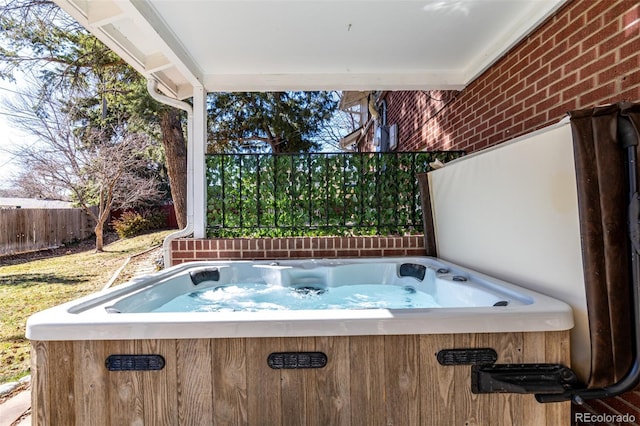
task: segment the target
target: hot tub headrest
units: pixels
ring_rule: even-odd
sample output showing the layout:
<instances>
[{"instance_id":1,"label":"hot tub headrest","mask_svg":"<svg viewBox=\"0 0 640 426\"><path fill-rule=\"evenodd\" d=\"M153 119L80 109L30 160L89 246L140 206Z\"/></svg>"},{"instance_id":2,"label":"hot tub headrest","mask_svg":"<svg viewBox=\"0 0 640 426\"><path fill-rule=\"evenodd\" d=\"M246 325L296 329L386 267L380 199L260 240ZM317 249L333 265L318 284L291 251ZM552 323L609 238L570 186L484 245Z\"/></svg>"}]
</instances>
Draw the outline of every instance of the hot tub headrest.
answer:
<instances>
[{"instance_id":1,"label":"hot tub headrest","mask_svg":"<svg viewBox=\"0 0 640 426\"><path fill-rule=\"evenodd\" d=\"M220 277L220 270L216 267L211 268L200 269L189 272L191 280L194 285L198 285L206 281L215 281L213 282L219 281Z\"/></svg>"}]
</instances>

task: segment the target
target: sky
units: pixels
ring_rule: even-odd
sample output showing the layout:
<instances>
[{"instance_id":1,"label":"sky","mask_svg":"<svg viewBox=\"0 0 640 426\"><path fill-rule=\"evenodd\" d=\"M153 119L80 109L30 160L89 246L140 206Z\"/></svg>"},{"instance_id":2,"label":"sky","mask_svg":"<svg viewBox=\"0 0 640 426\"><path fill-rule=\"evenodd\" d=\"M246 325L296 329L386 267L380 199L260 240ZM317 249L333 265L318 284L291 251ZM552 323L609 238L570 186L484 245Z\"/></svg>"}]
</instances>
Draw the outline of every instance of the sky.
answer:
<instances>
[{"instance_id":1,"label":"sky","mask_svg":"<svg viewBox=\"0 0 640 426\"><path fill-rule=\"evenodd\" d=\"M5 102L14 98L16 92L20 92L20 82L14 83L0 79L0 188L9 188L9 181L11 177L20 171L18 164L17 159L6 151L14 146L27 142L31 137L26 135L12 125Z\"/></svg>"}]
</instances>

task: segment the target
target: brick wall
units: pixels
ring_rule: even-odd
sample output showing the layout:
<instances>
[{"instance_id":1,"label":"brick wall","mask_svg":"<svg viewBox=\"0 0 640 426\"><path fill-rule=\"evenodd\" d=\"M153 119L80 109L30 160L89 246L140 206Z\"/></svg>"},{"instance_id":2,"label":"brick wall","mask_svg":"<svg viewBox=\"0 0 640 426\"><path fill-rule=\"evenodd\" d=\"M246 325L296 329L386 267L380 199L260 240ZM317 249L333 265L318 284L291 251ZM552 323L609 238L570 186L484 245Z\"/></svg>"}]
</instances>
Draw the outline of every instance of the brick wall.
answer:
<instances>
[{"instance_id":1,"label":"brick wall","mask_svg":"<svg viewBox=\"0 0 640 426\"><path fill-rule=\"evenodd\" d=\"M371 236L343 237L299 237L252 239L247 238L198 240L190 239L180 239L172 241L172 265L191 261L210 260L243 260L266 259L310 258L366 257L389 256L425 256L424 239L421 234L411 236L391 236L387 237Z\"/></svg>"},{"instance_id":2,"label":"brick wall","mask_svg":"<svg viewBox=\"0 0 640 426\"><path fill-rule=\"evenodd\" d=\"M446 108L455 98L459 93L455 91L399 91L397 92L384 92L381 98L387 102L387 123L390 125L398 123L398 130L399 150L406 151L418 151L424 149L432 150L429 146L425 145L425 134L426 126L439 115L446 112Z\"/></svg>"},{"instance_id":3,"label":"brick wall","mask_svg":"<svg viewBox=\"0 0 640 426\"><path fill-rule=\"evenodd\" d=\"M636 0L573 0L463 90L459 92L433 92L429 94L421 92L393 92L387 95L389 124L398 123L400 128L399 150L436 150L461 149L470 152L497 144L556 122L563 118L567 111L626 100L640 101L640 6Z\"/></svg>"}]
</instances>

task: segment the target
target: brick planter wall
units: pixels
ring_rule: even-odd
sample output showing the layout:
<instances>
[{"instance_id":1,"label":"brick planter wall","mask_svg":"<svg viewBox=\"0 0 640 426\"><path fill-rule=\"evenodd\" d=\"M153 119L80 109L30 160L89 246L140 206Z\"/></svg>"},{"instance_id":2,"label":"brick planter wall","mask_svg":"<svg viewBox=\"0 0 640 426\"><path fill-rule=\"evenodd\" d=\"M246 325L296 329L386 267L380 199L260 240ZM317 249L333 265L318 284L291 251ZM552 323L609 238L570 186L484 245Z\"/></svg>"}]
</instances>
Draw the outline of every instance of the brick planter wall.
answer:
<instances>
[{"instance_id":1,"label":"brick planter wall","mask_svg":"<svg viewBox=\"0 0 640 426\"><path fill-rule=\"evenodd\" d=\"M371 257L387 256L425 256L424 238L421 234L411 236L385 236L327 237L297 237L253 239L246 238L224 239L181 239L172 241L172 265L193 261L210 260L246 260L269 259L308 258Z\"/></svg>"}]
</instances>

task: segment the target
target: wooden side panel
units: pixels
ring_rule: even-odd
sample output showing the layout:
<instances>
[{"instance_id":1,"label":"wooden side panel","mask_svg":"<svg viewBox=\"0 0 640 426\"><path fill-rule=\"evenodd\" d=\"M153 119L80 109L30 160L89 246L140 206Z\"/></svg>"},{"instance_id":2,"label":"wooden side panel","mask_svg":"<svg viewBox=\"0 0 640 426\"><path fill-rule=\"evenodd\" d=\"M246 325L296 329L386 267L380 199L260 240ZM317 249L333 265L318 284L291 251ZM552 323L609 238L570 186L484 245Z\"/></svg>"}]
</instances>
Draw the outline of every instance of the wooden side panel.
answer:
<instances>
[{"instance_id":1,"label":"wooden side panel","mask_svg":"<svg viewBox=\"0 0 640 426\"><path fill-rule=\"evenodd\" d=\"M530 424L524 420L522 413L522 408L525 401L535 400L532 395L500 394L483 395L484 403L484 413L483 423L490 419L495 419L496 423L505 425L522 426ZM478 347L485 347L494 348L498 354L498 358L497 362L502 364L519 363L523 363L523 333L506 333L504 334L483 334L479 335Z\"/></svg>"},{"instance_id":2,"label":"wooden side panel","mask_svg":"<svg viewBox=\"0 0 640 426\"><path fill-rule=\"evenodd\" d=\"M110 415L113 407L109 407L107 370L104 363L107 356L107 343L103 341L77 341L72 343L74 348L74 361L73 368L67 368L58 372L57 377L63 377L63 373L70 374L74 377L75 409L75 424L108 425L110 421Z\"/></svg>"},{"instance_id":3,"label":"wooden side panel","mask_svg":"<svg viewBox=\"0 0 640 426\"><path fill-rule=\"evenodd\" d=\"M123 371L119 372L107 372L109 384L109 399L111 406L111 426L128 425L140 425L144 424L144 404L142 388L142 377L145 372L129 371ZM135 353L135 341L114 341L109 343L107 356L113 354L131 354Z\"/></svg>"},{"instance_id":4,"label":"wooden side panel","mask_svg":"<svg viewBox=\"0 0 640 426\"><path fill-rule=\"evenodd\" d=\"M482 425L483 417L482 413L483 403L479 401L480 395L472 394L470 388L470 377L469 366L460 366L442 367L445 368L454 368L454 374L453 391L455 396L454 411L450 415L449 420L456 419L450 424L460 424L468 426L473 426ZM461 349L478 347L478 335L468 334L456 334L454 337L454 344L453 348L461 348Z\"/></svg>"},{"instance_id":5,"label":"wooden side panel","mask_svg":"<svg viewBox=\"0 0 640 426\"><path fill-rule=\"evenodd\" d=\"M50 342L49 349L50 396L53 409L50 416L52 424L67 424L75 422L75 404L74 375L61 376L57 372L67 368L74 363L73 342L64 342Z\"/></svg>"},{"instance_id":6,"label":"wooden side panel","mask_svg":"<svg viewBox=\"0 0 640 426\"><path fill-rule=\"evenodd\" d=\"M526 333L524 337L523 348L523 362L528 363L532 363L549 362L545 353L546 337L546 333ZM545 426L547 423L547 409L553 410L558 408L552 406L553 404L541 404L536 401L534 397L529 398L522 398L522 416L526 421L526 425L537 426Z\"/></svg>"},{"instance_id":7,"label":"wooden side panel","mask_svg":"<svg viewBox=\"0 0 640 426\"><path fill-rule=\"evenodd\" d=\"M280 377L280 371L269 368L267 364L268 355L273 352L279 352L283 350L280 338L267 338L263 339L246 339L247 404L247 416L248 424L272 424L277 425L282 424L282 403Z\"/></svg>"},{"instance_id":8,"label":"wooden side panel","mask_svg":"<svg viewBox=\"0 0 640 426\"><path fill-rule=\"evenodd\" d=\"M142 380L143 386L142 391L144 402L144 414L145 424L162 425L173 425L178 424L177 407L178 406L177 395L176 340L143 340L136 343L136 352L140 354L157 354L162 355L165 359L165 368L159 371L146 371L142 372Z\"/></svg>"},{"instance_id":9,"label":"wooden side panel","mask_svg":"<svg viewBox=\"0 0 640 426\"><path fill-rule=\"evenodd\" d=\"M421 414L422 424L426 426L441 426L443 419L448 419L452 425L455 418L451 417L451 413L455 413L457 398L456 388L454 382L454 372L456 368L440 366L437 362L436 355L441 349L450 349L454 347L454 335L426 335L420 337L420 389L419 396L421 403Z\"/></svg>"},{"instance_id":10,"label":"wooden side panel","mask_svg":"<svg viewBox=\"0 0 640 426\"><path fill-rule=\"evenodd\" d=\"M243 425L248 424L247 401L247 376L246 353L245 348L247 339L214 339L210 340L212 359L214 423L222 425Z\"/></svg>"},{"instance_id":11,"label":"wooden side panel","mask_svg":"<svg viewBox=\"0 0 640 426\"><path fill-rule=\"evenodd\" d=\"M387 387L385 381L385 336L355 336L350 338L350 378L351 424L357 424L363 421L362 413L366 413L369 426L386 425L386 407Z\"/></svg>"},{"instance_id":12,"label":"wooden side panel","mask_svg":"<svg viewBox=\"0 0 640 426\"><path fill-rule=\"evenodd\" d=\"M181 340L176 347L177 398L178 408L178 424L196 424L209 425L213 424L213 396L212 357L210 341L203 339L192 339L190 340Z\"/></svg>"},{"instance_id":13,"label":"wooden side panel","mask_svg":"<svg viewBox=\"0 0 640 426\"><path fill-rule=\"evenodd\" d=\"M350 337L316 337L316 346L318 350L324 352L328 358L327 366L317 372L316 376L317 396L317 425L349 425L351 420L350 391L350 368L349 345Z\"/></svg>"},{"instance_id":14,"label":"wooden side panel","mask_svg":"<svg viewBox=\"0 0 640 426\"><path fill-rule=\"evenodd\" d=\"M555 363L560 363L570 367L570 345L568 332L551 332L546 334L545 347L546 362ZM570 402L557 403L545 404L546 412L546 418L547 424L569 424L571 416Z\"/></svg>"},{"instance_id":15,"label":"wooden side panel","mask_svg":"<svg viewBox=\"0 0 640 426\"><path fill-rule=\"evenodd\" d=\"M31 396L32 422L34 426L47 424L47 420L51 414L49 394L49 386L50 382L49 375L49 364L48 360L49 352L49 347L52 342L38 341L31 341Z\"/></svg>"},{"instance_id":16,"label":"wooden side panel","mask_svg":"<svg viewBox=\"0 0 640 426\"><path fill-rule=\"evenodd\" d=\"M304 425L313 425L315 418L314 404L318 397L315 384L317 380L315 369L293 369L291 370L280 370L282 403L283 425L289 425L293 426ZM316 343L314 338L290 338L283 340L282 350L286 352L312 351L316 351Z\"/></svg>"},{"instance_id":17,"label":"wooden side panel","mask_svg":"<svg viewBox=\"0 0 640 426\"><path fill-rule=\"evenodd\" d=\"M420 399L418 393L420 385L419 362L419 336L413 335L405 335L401 336L385 336L385 381L389 388L386 399L387 415L387 425L420 425Z\"/></svg>"}]
</instances>

